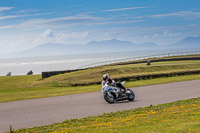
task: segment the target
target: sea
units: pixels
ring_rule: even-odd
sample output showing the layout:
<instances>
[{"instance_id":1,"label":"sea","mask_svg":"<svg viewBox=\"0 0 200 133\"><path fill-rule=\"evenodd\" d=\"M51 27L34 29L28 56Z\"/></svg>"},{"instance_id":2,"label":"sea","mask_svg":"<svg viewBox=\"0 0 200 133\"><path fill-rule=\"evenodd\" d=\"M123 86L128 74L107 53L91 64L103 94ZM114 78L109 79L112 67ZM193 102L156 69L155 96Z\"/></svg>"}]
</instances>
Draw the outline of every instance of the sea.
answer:
<instances>
[{"instance_id":1,"label":"sea","mask_svg":"<svg viewBox=\"0 0 200 133\"><path fill-rule=\"evenodd\" d=\"M69 70L81 68L84 68L85 65L101 62L117 60L120 60L130 58L134 58L138 57L155 55L172 53L189 52L198 51L198 49L168 49L164 50L157 50L137 51L116 52L104 53L83 54L71 55L62 55L56 56L36 57L32 57L14 58L0 59L0 76L6 76L9 71L13 75L27 75L28 71L32 70L34 75L40 74L43 72L52 71Z\"/></svg>"}]
</instances>

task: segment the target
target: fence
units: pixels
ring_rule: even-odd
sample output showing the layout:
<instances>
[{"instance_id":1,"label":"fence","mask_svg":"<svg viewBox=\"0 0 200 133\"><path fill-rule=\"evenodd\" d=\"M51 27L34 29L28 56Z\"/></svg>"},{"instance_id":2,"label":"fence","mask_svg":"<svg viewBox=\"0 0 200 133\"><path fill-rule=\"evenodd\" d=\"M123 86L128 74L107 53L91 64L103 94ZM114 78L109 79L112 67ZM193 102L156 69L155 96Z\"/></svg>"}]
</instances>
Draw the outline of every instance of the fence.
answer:
<instances>
[{"instance_id":1,"label":"fence","mask_svg":"<svg viewBox=\"0 0 200 133\"><path fill-rule=\"evenodd\" d=\"M94 63L82 66L77 69L82 69L93 68L99 66L107 65L117 63L122 63L120 64L131 61L135 61L147 59L154 58L160 58L164 57L179 56L194 55L200 54L200 51L194 51L190 52L186 52L170 53L160 54L154 55L144 56L129 58L124 59L116 60L107 61Z\"/></svg>"},{"instance_id":2,"label":"fence","mask_svg":"<svg viewBox=\"0 0 200 133\"><path fill-rule=\"evenodd\" d=\"M77 71L83 70L85 69L76 69L72 70L68 70L54 71L42 72L42 79L50 77L56 75L60 74L69 73Z\"/></svg>"}]
</instances>

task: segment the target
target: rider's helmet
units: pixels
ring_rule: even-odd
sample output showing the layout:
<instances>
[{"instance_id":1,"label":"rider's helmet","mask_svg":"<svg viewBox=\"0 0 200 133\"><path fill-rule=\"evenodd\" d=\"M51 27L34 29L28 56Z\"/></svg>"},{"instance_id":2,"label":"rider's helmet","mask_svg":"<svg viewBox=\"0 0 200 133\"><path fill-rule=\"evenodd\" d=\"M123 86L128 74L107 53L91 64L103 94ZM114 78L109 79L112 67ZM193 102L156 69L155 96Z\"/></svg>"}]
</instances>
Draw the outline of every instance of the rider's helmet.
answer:
<instances>
[{"instance_id":1,"label":"rider's helmet","mask_svg":"<svg viewBox=\"0 0 200 133\"><path fill-rule=\"evenodd\" d=\"M110 78L108 74L104 74L103 77L103 81L108 81Z\"/></svg>"}]
</instances>

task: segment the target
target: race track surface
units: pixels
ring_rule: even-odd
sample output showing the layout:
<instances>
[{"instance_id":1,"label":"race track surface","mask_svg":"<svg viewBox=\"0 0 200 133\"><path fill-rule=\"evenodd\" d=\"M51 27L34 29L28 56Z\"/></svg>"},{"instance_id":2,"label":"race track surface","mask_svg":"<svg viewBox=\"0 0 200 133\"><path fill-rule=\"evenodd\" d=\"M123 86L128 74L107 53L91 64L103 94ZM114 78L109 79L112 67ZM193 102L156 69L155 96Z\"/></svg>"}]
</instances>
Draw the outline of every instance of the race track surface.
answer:
<instances>
[{"instance_id":1,"label":"race track surface","mask_svg":"<svg viewBox=\"0 0 200 133\"><path fill-rule=\"evenodd\" d=\"M192 80L194 81L189 81L156 85L140 87L131 88L135 93L136 97L135 101L131 102L125 101L114 104L109 104L104 100L101 92L98 92L82 94L71 95L37 99L20 101L4 103L0 103L0 133L4 132L9 130L10 124L15 129L32 127L37 126L52 124L56 122L61 122L68 119L80 118L102 114L108 112L115 112L120 110L124 110L152 105L162 104L163 103L167 103L179 100L200 97L200 80ZM101 90L101 88L98 89Z\"/></svg>"}]
</instances>

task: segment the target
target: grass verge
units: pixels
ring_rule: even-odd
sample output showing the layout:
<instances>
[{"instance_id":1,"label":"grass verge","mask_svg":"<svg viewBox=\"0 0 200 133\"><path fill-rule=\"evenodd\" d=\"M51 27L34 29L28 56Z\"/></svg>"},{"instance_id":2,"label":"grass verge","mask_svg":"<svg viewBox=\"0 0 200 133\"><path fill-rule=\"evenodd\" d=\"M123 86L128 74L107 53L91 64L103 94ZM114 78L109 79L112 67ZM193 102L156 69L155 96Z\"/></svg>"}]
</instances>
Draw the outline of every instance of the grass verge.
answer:
<instances>
[{"instance_id":1,"label":"grass verge","mask_svg":"<svg viewBox=\"0 0 200 133\"><path fill-rule=\"evenodd\" d=\"M112 132L116 133L120 132L125 133L144 133L149 132L147 133L162 132L175 132L179 133L192 132L200 132L200 98L194 98L196 99L184 100L175 102L167 104L163 104L155 106L151 106L143 108L139 108L126 111L121 111L113 113L109 113L97 116L89 117L81 119L77 119L67 120L62 123L58 123L51 125L44 126L25 129L18 130L12 132L16 133L28 133L32 132L39 133L50 132L54 133L73 132L77 132L81 133L90 132L100 133L105 132L107 133Z\"/></svg>"}]
</instances>

